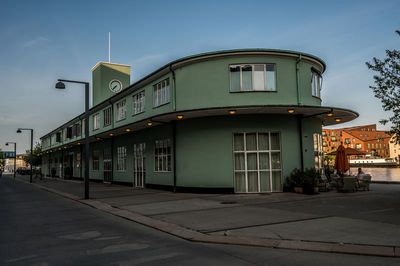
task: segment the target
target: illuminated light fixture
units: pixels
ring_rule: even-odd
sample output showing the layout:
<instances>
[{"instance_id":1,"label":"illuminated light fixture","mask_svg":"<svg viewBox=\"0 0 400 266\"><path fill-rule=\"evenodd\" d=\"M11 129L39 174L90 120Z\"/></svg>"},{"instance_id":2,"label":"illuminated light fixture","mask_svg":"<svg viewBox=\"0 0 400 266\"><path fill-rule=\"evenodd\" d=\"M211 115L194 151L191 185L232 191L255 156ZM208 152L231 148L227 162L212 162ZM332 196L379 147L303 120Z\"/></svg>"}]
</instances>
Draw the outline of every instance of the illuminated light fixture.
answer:
<instances>
[{"instance_id":1,"label":"illuminated light fixture","mask_svg":"<svg viewBox=\"0 0 400 266\"><path fill-rule=\"evenodd\" d=\"M98 137L95 139L100 140L102 139Z\"/></svg>"},{"instance_id":2,"label":"illuminated light fixture","mask_svg":"<svg viewBox=\"0 0 400 266\"><path fill-rule=\"evenodd\" d=\"M230 114L232 115L236 113L236 111L234 110L230 110L229 113Z\"/></svg>"},{"instance_id":3,"label":"illuminated light fixture","mask_svg":"<svg viewBox=\"0 0 400 266\"><path fill-rule=\"evenodd\" d=\"M177 119L183 119L183 115L177 115Z\"/></svg>"},{"instance_id":4,"label":"illuminated light fixture","mask_svg":"<svg viewBox=\"0 0 400 266\"><path fill-rule=\"evenodd\" d=\"M335 120L336 122L340 122L342 120L340 118L336 118Z\"/></svg>"},{"instance_id":5,"label":"illuminated light fixture","mask_svg":"<svg viewBox=\"0 0 400 266\"><path fill-rule=\"evenodd\" d=\"M113 136L115 134L111 133L110 132L109 136Z\"/></svg>"},{"instance_id":6,"label":"illuminated light fixture","mask_svg":"<svg viewBox=\"0 0 400 266\"><path fill-rule=\"evenodd\" d=\"M67 149L66 145L65 147L64 145L64 149Z\"/></svg>"},{"instance_id":7,"label":"illuminated light fixture","mask_svg":"<svg viewBox=\"0 0 400 266\"><path fill-rule=\"evenodd\" d=\"M152 126L150 125L154 124L150 121L148 121L147 124L148 126Z\"/></svg>"},{"instance_id":8,"label":"illuminated light fixture","mask_svg":"<svg viewBox=\"0 0 400 266\"><path fill-rule=\"evenodd\" d=\"M60 150L61 150L61 146L60 148L57 149Z\"/></svg>"},{"instance_id":9,"label":"illuminated light fixture","mask_svg":"<svg viewBox=\"0 0 400 266\"><path fill-rule=\"evenodd\" d=\"M295 112L294 109L288 109L288 113L294 113Z\"/></svg>"},{"instance_id":10,"label":"illuminated light fixture","mask_svg":"<svg viewBox=\"0 0 400 266\"><path fill-rule=\"evenodd\" d=\"M328 113L327 116L329 116L329 117L333 116L333 113Z\"/></svg>"},{"instance_id":11,"label":"illuminated light fixture","mask_svg":"<svg viewBox=\"0 0 400 266\"><path fill-rule=\"evenodd\" d=\"M130 132L132 130L128 128L129 129L124 130L127 132Z\"/></svg>"},{"instance_id":12,"label":"illuminated light fixture","mask_svg":"<svg viewBox=\"0 0 400 266\"><path fill-rule=\"evenodd\" d=\"M77 145L80 145L82 143L78 142Z\"/></svg>"}]
</instances>

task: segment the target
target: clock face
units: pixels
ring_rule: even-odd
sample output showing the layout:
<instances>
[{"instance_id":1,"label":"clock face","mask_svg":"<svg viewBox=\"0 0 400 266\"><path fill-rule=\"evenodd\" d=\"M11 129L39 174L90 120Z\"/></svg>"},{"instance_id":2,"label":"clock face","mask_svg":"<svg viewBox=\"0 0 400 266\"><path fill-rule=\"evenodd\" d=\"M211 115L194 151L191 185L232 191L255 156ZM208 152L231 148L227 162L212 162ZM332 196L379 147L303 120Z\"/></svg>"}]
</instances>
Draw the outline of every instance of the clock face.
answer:
<instances>
[{"instance_id":1,"label":"clock face","mask_svg":"<svg viewBox=\"0 0 400 266\"><path fill-rule=\"evenodd\" d=\"M122 90L122 83L118 80L112 80L109 85L110 90L115 93L117 93Z\"/></svg>"}]
</instances>

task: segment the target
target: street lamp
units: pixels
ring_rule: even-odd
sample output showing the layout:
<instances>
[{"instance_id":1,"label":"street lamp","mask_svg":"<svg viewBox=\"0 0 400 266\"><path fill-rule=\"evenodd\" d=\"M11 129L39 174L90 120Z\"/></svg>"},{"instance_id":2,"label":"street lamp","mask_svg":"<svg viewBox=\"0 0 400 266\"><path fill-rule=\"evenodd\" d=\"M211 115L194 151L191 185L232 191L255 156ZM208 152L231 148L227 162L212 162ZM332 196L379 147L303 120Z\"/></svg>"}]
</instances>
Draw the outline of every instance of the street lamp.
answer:
<instances>
[{"instance_id":1,"label":"street lamp","mask_svg":"<svg viewBox=\"0 0 400 266\"><path fill-rule=\"evenodd\" d=\"M22 130L30 130L31 132L31 141L30 158L30 183L32 183L32 171L33 155L33 129L23 128L19 128L17 131L17 133L22 133Z\"/></svg>"},{"instance_id":2,"label":"street lamp","mask_svg":"<svg viewBox=\"0 0 400 266\"><path fill-rule=\"evenodd\" d=\"M83 84L85 85L85 154L86 152L85 159L85 175L84 179L85 187L85 199L89 199L89 82L83 82L79 81L69 80L58 79L58 82L56 83L55 88L60 89L65 89L65 85L64 82Z\"/></svg>"},{"instance_id":3,"label":"street lamp","mask_svg":"<svg viewBox=\"0 0 400 266\"><path fill-rule=\"evenodd\" d=\"M6 142L5 145L8 146L10 144L14 144L14 180L16 176L16 142Z\"/></svg>"}]
</instances>

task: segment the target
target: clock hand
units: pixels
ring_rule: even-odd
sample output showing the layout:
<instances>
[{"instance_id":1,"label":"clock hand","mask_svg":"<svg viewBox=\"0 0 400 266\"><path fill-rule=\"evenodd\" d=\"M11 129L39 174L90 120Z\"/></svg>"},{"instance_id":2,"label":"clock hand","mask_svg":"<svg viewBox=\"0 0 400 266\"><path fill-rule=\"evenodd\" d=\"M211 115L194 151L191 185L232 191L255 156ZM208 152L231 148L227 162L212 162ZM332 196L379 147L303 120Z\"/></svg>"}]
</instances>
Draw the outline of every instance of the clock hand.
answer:
<instances>
[{"instance_id":1,"label":"clock hand","mask_svg":"<svg viewBox=\"0 0 400 266\"><path fill-rule=\"evenodd\" d=\"M113 88L113 90L119 86L117 85L116 84Z\"/></svg>"}]
</instances>

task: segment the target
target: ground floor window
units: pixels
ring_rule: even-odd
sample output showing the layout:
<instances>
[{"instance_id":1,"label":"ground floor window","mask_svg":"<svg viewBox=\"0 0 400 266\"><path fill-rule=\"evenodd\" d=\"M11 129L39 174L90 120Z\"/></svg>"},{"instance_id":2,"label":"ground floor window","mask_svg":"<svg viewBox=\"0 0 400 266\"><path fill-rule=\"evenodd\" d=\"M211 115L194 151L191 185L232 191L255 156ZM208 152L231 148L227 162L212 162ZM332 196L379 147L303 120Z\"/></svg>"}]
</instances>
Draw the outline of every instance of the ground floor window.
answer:
<instances>
[{"instance_id":1,"label":"ground floor window","mask_svg":"<svg viewBox=\"0 0 400 266\"><path fill-rule=\"evenodd\" d=\"M154 171L157 172L170 172L171 170L171 143L170 139L166 139L162 140L156 140L155 143L155 160L154 162L155 166Z\"/></svg>"},{"instance_id":2,"label":"ground floor window","mask_svg":"<svg viewBox=\"0 0 400 266\"><path fill-rule=\"evenodd\" d=\"M133 149L133 186L136 187L144 187L145 175L146 170L145 163L145 150L146 144L144 143L137 143L139 144L134 144Z\"/></svg>"},{"instance_id":3,"label":"ground floor window","mask_svg":"<svg viewBox=\"0 0 400 266\"><path fill-rule=\"evenodd\" d=\"M322 135L318 133L314 133L313 135L314 145L314 151L315 165L315 169L322 174L324 170L324 165L323 160L324 160L323 156L322 139Z\"/></svg>"},{"instance_id":4,"label":"ground floor window","mask_svg":"<svg viewBox=\"0 0 400 266\"><path fill-rule=\"evenodd\" d=\"M99 169L99 152L97 151L93 151L92 158L92 170L94 171L98 171Z\"/></svg>"},{"instance_id":5,"label":"ground floor window","mask_svg":"<svg viewBox=\"0 0 400 266\"><path fill-rule=\"evenodd\" d=\"M117 171L126 171L126 165L127 151L126 146L120 146L122 147L117 147Z\"/></svg>"},{"instance_id":6,"label":"ground floor window","mask_svg":"<svg viewBox=\"0 0 400 266\"><path fill-rule=\"evenodd\" d=\"M254 192L274 192L281 191L281 159L280 134L272 132L251 132L249 133L234 133L233 138L235 192L239 193Z\"/></svg>"}]
</instances>

